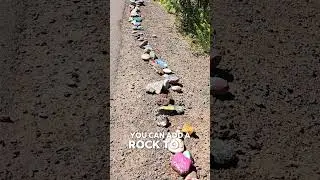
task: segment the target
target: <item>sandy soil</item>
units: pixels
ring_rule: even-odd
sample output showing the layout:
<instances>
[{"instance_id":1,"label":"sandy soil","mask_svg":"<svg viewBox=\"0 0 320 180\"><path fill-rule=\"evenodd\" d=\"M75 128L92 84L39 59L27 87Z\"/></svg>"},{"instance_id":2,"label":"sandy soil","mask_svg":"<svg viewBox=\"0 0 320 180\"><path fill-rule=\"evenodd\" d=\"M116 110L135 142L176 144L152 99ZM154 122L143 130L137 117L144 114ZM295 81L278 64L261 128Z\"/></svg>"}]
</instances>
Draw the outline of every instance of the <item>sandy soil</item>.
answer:
<instances>
[{"instance_id":1,"label":"sandy soil","mask_svg":"<svg viewBox=\"0 0 320 180\"><path fill-rule=\"evenodd\" d=\"M319 31L320 17L320 6L319 1L261 1L257 2L248 0L232 1L219 0L214 2L214 24L217 34L216 38L217 47L222 53L222 61L218 67L223 70L230 69L231 71L222 75L230 81L230 86L234 99L224 100L216 100L212 105L212 137L218 137L233 144L238 153L239 162L237 168L221 169L211 169L214 179L250 180L263 179L279 179L320 180L320 128L319 124L320 110L319 102L320 84L319 75L320 71L319 50L320 35Z\"/></svg>"},{"instance_id":2,"label":"sandy soil","mask_svg":"<svg viewBox=\"0 0 320 180\"><path fill-rule=\"evenodd\" d=\"M106 46L108 39L108 27L106 23L108 19L106 2L78 1L65 1L24 0L20 1L4 1L0 2L1 12L1 23L0 83L0 117L8 116L14 123L0 122L0 179L106 179L107 159L107 148L108 144L106 123L108 118L107 110L108 78L108 50Z\"/></svg>"},{"instance_id":3,"label":"sandy soil","mask_svg":"<svg viewBox=\"0 0 320 180\"><path fill-rule=\"evenodd\" d=\"M154 110L158 107L156 104L156 95L151 95L146 93L145 88L147 84L162 79L152 68L149 64L141 59L141 55L144 51L138 47L139 41L135 40L132 35L132 26L127 20L129 16L128 4L126 7L122 28L122 46L120 55L113 99L111 101L111 126L110 130L111 140L111 179L154 179L178 179L177 173L173 171L170 165L170 161L171 153L165 149L128 149L129 140L133 140L130 134L137 132L165 132L168 130L156 126ZM186 148L191 151L197 166L201 167L199 173L202 179L209 179L209 129L210 125L209 116L209 58L206 56L197 57L193 55L187 42L179 34L174 26L174 17L167 14L159 5L152 2L146 4L146 7L142 7L142 14L145 18L143 25L146 29L145 33L151 45L157 49L160 56L167 60L172 70L181 77L181 82L184 87L184 94L172 93L173 99L178 103L180 102L186 105L186 115L174 116L170 118L171 125L168 129L174 131L185 122L191 122L197 133L200 139L185 139ZM158 38L152 38L151 34L156 34Z\"/></svg>"}]
</instances>

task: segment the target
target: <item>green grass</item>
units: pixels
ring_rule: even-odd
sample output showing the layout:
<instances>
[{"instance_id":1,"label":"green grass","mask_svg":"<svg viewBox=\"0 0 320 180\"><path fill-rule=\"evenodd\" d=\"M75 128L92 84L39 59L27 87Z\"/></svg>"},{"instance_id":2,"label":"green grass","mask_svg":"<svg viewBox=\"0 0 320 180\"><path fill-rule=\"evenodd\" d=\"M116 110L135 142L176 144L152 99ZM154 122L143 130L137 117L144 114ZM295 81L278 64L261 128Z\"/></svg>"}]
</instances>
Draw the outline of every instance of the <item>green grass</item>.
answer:
<instances>
[{"instance_id":1,"label":"green grass","mask_svg":"<svg viewBox=\"0 0 320 180\"><path fill-rule=\"evenodd\" d=\"M179 23L179 28L183 34L189 37L194 41L197 46L199 46L204 53L208 53L210 49L210 41L211 29L209 12L210 12L209 0L154 0L159 2L168 12L176 15Z\"/></svg>"}]
</instances>

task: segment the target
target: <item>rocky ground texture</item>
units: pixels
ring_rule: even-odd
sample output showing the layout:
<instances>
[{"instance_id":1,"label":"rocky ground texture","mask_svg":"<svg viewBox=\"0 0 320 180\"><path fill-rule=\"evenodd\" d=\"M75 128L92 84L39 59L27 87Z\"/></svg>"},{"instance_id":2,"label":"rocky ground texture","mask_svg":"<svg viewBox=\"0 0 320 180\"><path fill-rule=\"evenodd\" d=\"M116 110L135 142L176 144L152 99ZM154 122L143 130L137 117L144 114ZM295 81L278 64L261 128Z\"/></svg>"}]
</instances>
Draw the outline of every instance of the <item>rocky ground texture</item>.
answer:
<instances>
[{"instance_id":1,"label":"rocky ground texture","mask_svg":"<svg viewBox=\"0 0 320 180\"><path fill-rule=\"evenodd\" d=\"M320 6L319 1L254 1L248 0L230 1L218 0L213 2L214 27L216 31L216 49L221 51L222 58L221 63L215 71L215 74L229 81L230 95L212 98L211 107L212 144L211 175L216 179L244 180L273 179L320 180L320 126L319 122L320 112L319 100L320 86L320 35L319 31L320 23Z\"/></svg>"},{"instance_id":2,"label":"rocky ground texture","mask_svg":"<svg viewBox=\"0 0 320 180\"><path fill-rule=\"evenodd\" d=\"M87 0L59 1L32 0L0 1L0 41L1 45L0 60L0 179L8 180L15 179L107 179L107 151L108 144L106 123L108 118L107 107L108 83L107 74L108 70L107 25L107 2L98 1L94 2Z\"/></svg>"}]
</instances>

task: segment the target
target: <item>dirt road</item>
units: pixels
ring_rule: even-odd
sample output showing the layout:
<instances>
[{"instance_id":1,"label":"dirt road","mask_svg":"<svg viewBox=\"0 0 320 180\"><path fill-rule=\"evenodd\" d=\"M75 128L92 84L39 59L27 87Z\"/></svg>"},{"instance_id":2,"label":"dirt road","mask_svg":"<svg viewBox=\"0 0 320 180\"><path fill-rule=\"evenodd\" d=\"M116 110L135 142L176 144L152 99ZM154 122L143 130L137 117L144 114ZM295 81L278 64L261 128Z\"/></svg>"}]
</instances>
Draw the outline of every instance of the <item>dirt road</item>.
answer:
<instances>
[{"instance_id":1,"label":"dirt road","mask_svg":"<svg viewBox=\"0 0 320 180\"><path fill-rule=\"evenodd\" d=\"M138 47L140 41L135 40L132 35L132 26L127 20L129 16L129 9L127 4L126 7L121 30L122 36L122 44L120 54L116 81L114 84L114 94L111 104L111 125L110 129L111 141L111 179L174 179L178 179L177 173L173 171L170 165L170 161L171 153L167 150L162 148L158 149L128 149L129 140L137 140L137 138L131 138L131 133L160 133L167 132L167 129L157 126L155 119L155 111L158 107L156 103L157 96L146 93L145 87L149 83L163 79L162 77L157 74L148 62L144 62L141 58L143 50ZM171 126L168 128L172 132L177 130L178 126L182 126L186 122L190 122L194 126L199 139L185 139L186 148L191 151L197 166L202 168L199 172L202 179L209 179L209 101L209 59L206 55L198 57L193 54L187 41L179 34L174 26L174 17L166 13L157 3L146 3L146 7L141 7L142 14L144 18L143 24L146 37L152 46L156 49L160 56L167 60L171 69L180 77L184 92L182 94L174 93L172 95L176 104L183 103L186 107L186 114L181 116L176 116L170 117ZM152 37L153 34L157 35L157 39Z\"/></svg>"},{"instance_id":2,"label":"dirt road","mask_svg":"<svg viewBox=\"0 0 320 180\"><path fill-rule=\"evenodd\" d=\"M106 179L107 157L107 119L108 114L106 110L108 99L108 51L107 42L108 38L107 31L108 10L107 2L100 1L96 2L88 1L52 1L38 0L30 1L26 0L18 1L1 1L0 34L1 45L0 62L0 117L8 116L13 123L0 121L0 179L100 179Z\"/></svg>"}]
</instances>

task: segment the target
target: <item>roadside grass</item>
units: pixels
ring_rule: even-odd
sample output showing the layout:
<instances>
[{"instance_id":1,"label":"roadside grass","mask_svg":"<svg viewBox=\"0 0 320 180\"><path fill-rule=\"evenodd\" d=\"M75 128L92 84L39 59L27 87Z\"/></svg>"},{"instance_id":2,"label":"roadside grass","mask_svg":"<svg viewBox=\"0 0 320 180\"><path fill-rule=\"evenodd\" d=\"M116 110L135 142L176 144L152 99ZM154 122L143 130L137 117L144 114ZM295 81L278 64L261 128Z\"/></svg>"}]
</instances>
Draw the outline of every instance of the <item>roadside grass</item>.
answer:
<instances>
[{"instance_id":1,"label":"roadside grass","mask_svg":"<svg viewBox=\"0 0 320 180\"><path fill-rule=\"evenodd\" d=\"M187 37L195 49L201 51L201 53L209 53L210 49L210 38L212 32L210 22L210 11L209 0L154 0L161 4L167 11L169 13L176 15L177 19L177 24L181 33Z\"/></svg>"}]
</instances>

